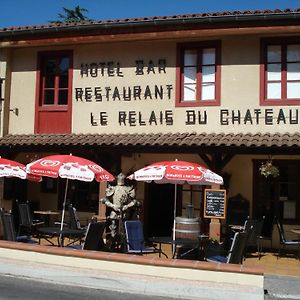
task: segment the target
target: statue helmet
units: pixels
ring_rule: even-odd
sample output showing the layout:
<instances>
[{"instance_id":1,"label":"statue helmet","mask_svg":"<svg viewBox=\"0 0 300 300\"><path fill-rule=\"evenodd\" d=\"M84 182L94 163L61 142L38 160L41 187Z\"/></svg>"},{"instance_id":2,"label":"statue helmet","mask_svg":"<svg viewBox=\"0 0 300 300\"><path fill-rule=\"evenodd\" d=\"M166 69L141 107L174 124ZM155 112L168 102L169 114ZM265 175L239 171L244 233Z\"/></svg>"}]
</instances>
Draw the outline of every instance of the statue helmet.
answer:
<instances>
[{"instance_id":1,"label":"statue helmet","mask_svg":"<svg viewBox=\"0 0 300 300\"><path fill-rule=\"evenodd\" d=\"M125 181L125 175L122 173L120 173L117 177L117 184L120 185L124 185Z\"/></svg>"}]
</instances>

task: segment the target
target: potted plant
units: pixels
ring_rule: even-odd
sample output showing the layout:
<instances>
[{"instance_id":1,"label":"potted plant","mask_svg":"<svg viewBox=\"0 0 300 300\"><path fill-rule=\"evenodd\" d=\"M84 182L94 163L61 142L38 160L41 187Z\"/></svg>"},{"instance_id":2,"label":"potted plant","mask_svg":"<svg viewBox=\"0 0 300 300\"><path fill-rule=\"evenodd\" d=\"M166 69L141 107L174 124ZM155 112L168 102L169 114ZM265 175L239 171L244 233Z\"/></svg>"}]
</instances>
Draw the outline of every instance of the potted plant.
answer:
<instances>
[{"instance_id":1,"label":"potted plant","mask_svg":"<svg viewBox=\"0 0 300 300\"><path fill-rule=\"evenodd\" d=\"M278 167L276 167L273 163L271 159L269 159L260 166L259 170L261 175L262 175L267 178L270 177L271 177L275 178L279 176L279 171Z\"/></svg>"}]
</instances>

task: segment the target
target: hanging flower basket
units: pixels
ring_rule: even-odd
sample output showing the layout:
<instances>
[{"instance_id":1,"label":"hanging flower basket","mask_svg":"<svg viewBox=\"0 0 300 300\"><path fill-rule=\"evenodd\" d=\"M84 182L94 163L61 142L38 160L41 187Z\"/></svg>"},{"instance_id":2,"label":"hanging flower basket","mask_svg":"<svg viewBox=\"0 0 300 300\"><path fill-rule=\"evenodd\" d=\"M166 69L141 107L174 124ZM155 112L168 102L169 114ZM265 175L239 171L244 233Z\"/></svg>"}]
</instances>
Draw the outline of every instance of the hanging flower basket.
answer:
<instances>
[{"instance_id":1,"label":"hanging flower basket","mask_svg":"<svg viewBox=\"0 0 300 300\"><path fill-rule=\"evenodd\" d=\"M271 160L269 160L267 161L261 165L260 169L259 167L260 174L267 178L270 177L271 177L275 178L279 176L279 171L278 167L274 166Z\"/></svg>"}]
</instances>

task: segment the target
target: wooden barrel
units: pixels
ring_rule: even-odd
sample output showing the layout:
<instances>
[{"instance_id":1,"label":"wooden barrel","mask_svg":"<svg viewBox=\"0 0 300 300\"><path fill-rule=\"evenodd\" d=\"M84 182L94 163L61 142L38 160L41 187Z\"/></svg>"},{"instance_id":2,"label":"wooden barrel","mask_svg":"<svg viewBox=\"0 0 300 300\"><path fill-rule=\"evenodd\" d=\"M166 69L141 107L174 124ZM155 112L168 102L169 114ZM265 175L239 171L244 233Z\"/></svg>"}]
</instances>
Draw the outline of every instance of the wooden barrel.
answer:
<instances>
[{"instance_id":1,"label":"wooden barrel","mask_svg":"<svg viewBox=\"0 0 300 300\"><path fill-rule=\"evenodd\" d=\"M175 238L179 238L192 239L194 240L199 238L200 232L200 227L199 218L190 218L176 217L175 222Z\"/></svg>"}]
</instances>

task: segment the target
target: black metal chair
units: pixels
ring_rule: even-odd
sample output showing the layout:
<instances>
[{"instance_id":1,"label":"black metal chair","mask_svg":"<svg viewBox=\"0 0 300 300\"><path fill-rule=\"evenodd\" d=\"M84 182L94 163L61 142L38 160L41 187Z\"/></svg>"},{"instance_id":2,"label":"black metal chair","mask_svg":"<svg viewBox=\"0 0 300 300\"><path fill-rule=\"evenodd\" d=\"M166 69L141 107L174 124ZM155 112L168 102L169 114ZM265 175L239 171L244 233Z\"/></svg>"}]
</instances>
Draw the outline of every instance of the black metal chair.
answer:
<instances>
[{"instance_id":1,"label":"black metal chair","mask_svg":"<svg viewBox=\"0 0 300 300\"><path fill-rule=\"evenodd\" d=\"M82 241L82 238L86 235L87 227L88 226L82 226L78 217L76 209L72 204L70 204L67 206L67 210L69 219L65 222L63 223L63 227L72 230L76 230L81 231L81 234L71 235L67 238L69 238L69 240L73 240L72 244L73 243L77 242L78 240ZM56 222L53 224L61 226L61 222Z\"/></svg>"},{"instance_id":2,"label":"black metal chair","mask_svg":"<svg viewBox=\"0 0 300 300\"><path fill-rule=\"evenodd\" d=\"M249 217L245 223L244 230L247 231L251 230L251 232L249 234L246 246L245 253L245 257L248 251L252 249L255 248L260 256L259 246L260 248L260 240L263 224L264 220L264 216L262 219L250 219Z\"/></svg>"},{"instance_id":3,"label":"black metal chair","mask_svg":"<svg viewBox=\"0 0 300 300\"><path fill-rule=\"evenodd\" d=\"M281 255L282 250L285 250L285 247L288 246L298 246L298 258L300 259L299 251L300 247L300 240L298 240L292 239L294 240L287 239L285 233L284 228L281 221L276 217L275 216L275 220L278 230L280 242L280 246L278 251L278 255L277 257L278 259Z\"/></svg>"},{"instance_id":4,"label":"black metal chair","mask_svg":"<svg viewBox=\"0 0 300 300\"><path fill-rule=\"evenodd\" d=\"M236 232L233 239L230 249L227 256L215 255L211 256L207 256L206 259L209 262L221 263L242 264L244 256L246 244L249 236L249 232L244 231L242 232Z\"/></svg>"},{"instance_id":5,"label":"black metal chair","mask_svg":"<svg viewBox=\"0 0 300 300\"><path fill-rule=\"evenodd\" d=\"M29 236L37 236L38 234L37 228L45 224L44 223L43 221L33 219L33 214L32 214L30 205L29 201L23 202L16 201L17 203L19 218L19 224L18 235L23 234L25 234Z\"/></svg>"},{"instance_id":6,"label":"black metal chair","mask_svg":"<svg viewBox=\"0 0 300 300\"><path fill-rule=\"evenodd\" d=\"M87 227L88 226L82 226L80 222L79 217L78 217L76 208L71 204L68 205L69 221L69 227L72 229L74 229L86 231Z\"/></svg>"},{"instance_id":7,"label":"black metal chair","mask_svg":"<svg viewBox=\"0 0 300 300\"><path fill-rule=\"evenodd\" d=\"M232 244L233 239L236 232L240 232L244 231L248 220L250 219L250 216L248 215L243 217L245 218L242 220L240 220L240 222L236 224L237 223L231 223L226 225L226 232L224 244L224 249L225 249L229 250Z\"/></svg>"},{"instance_id":8,"label":"black metal chair","mask_svg":"<svg viewBox=\"0 0 300 300\"><path fill-rule=\"evenodd\" d=\"M26 235L24 236L17 236L14 224L13 216L10 212L6 212L3 208L0 208L0 218L3 230L3 236L4 240L11 241L19 242L32 243L37 244L38 242L34 240L33 240Z\"/></svg>"},{"instance_id":9,"label":"black metal chair","mask_svg":"<svg viewBox=\"0 0 300 300\"><path fill-rule=\"evenodd\" d=\"M88 250L101 251L105 251L107 250L103 237L106 226L106 222L90 222L87 227L86 234L83 243L79 245L72 245L66 247L76 249Z\"/></svg>"},{"instance_id":10,"label":"black metal chair","mask_svg":"<svg viewBox=\"0 0 300 300\"><path fill-rule=\"evenodd\" d=\"M69 216L68 220L64 221L63 226L72 229L81 230L86 231L87 227L88 226L82 226L78 217L76 208L71 204L70 204L67 206L68 218ZM57 221L53 224L57 225L61 225L61 221Z\"/></svg>"},{"instance_id":11,"label":"black metal chair","mask_svg":"<svg viewBox=\"0 0 300 300\"><path fill-rule=\"evenodd\" d=\"M258 238L258 253L259 259L260 259L262 255L263 245L264 241L269 241L270 243L270 249L272 252L273 246L273 241L272 243L273 237L273 232L274 222L274 218L267 217L263 216L263 222L261 234Z\"/></svg>"}]
</instances>

